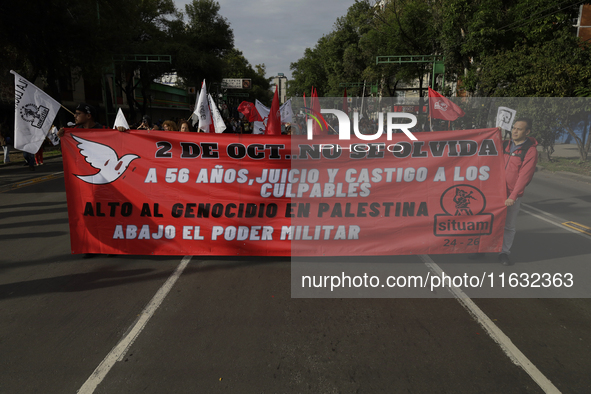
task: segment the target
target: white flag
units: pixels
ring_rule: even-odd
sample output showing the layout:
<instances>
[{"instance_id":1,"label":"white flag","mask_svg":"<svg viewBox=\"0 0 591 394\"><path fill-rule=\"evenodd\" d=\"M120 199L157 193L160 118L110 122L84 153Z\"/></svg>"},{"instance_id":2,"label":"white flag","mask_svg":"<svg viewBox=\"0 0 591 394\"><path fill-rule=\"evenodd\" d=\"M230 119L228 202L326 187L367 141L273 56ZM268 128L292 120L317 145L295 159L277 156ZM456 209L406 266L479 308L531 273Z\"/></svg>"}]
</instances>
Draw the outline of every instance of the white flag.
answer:
<instances>
[{"instance_id":1,"label":"white flag","mask_svg":"<svg viewBox=\"0 0 591 394\"><path fill-rule=\"evenodd\" d=\"M191 115L188 120L191 121L192 119L192 123L194 127L198 122L199 120L198 112L197 110L199 102L200 95L199 93L196 97L196 100L193 113Z\"/></svg>"},{"instance_id":2,"label":"white flag","mask_svg":"<svg viewBox=\"0 0 591 394\"><path fill-rule=\"evenodd\" d=\"M125 128L127 130L131 129L130 128L128 123L123 113L121 108L119 108L115 121L114 125L114 129L115 129L120 126Z\"/></svg>"},{"instance_id":3,"label":"white flag","mask_svg":"<svg viewBox=\"0 0 591 394\"><path fill-rule=\"evenodd\" d=\"M291 123L293 120L293 113L291 103L291 99L290 99L280 107L281 121L283 123ZM266 125L266 118L268 118L271 109L267 107L260 102L261 101L256 100L255 103L256 108L260 115L264 120Z\"/></svg>"},{"instance_id":4,"label":"white flag","mask_svg":"<svg viewBox=\"0 0 591 394\"><path fill-rule=\"evenodd\" d=\"M266 117L264 121L257 121L253 122L254 124L253 134L264 134L266 129L267 118Z\"/></svg>"},{"instance_id":5,"label":"white flag","mask_svg":"<svg viewBox=\"0 0 591 394\"><path fill-rule=\"evenodd\" d=\"M267 107L258 100L256 100L255 105L256 109L263 120L264 121L255 121L253 125L254 127L253 134L264 134L266 130L268 118L271 109Z\"/></svg>"},{"instance_id":6,"label":"white flag","mask_svg":"<svg viewBox=\"0 0 591 394\"><path fill-rule=\"evenodd\" d=\"M223 133L223 132L226 128L225 122L224 122L222 117L216 105L211 96L212 95L208 95L209 100L209 104L211 111L212 116L215 130L215 133Z\"/></svg>"},{"instance_id":7,"label":"white flag","mask_svg":"<svg viewBox=\"0 0 591 394\"><path fill-rule=\"evenodd\" d=\"M496 126L506 130L511 130L514 118L515 118L516 112L515 110L505 107L500 106L498 109L496 122Z\"/></svg>"},{"instance_id":8,"label":"white flag","mask_svg":"<svg viewBox=\"0 0 591 394\"><path fill-rule=\"evenodd\" d=\"M284 123L291 123L293 119L293 114L291 102L290 98L288 101L283 104L280 108L281 118L281 122Z\"/></svg>"},{"instance_id":9,"label":"white flag","mask_svg":"<svg viewBox=\"0 0 591 394\"><path fill-rule=\"evenodd\" d=\"M54 126L52 126L47 136L47 137L51 142L54 146L60 144L60 139L58 135L57 136L58 131L56 127Z\"/></svg>"},{"instance_id":10,"label":"white flag","mask_svg":"<svg viewBox=\"0 0 591 394\"><path fill-rule=\"evenodd\" d=\"M34 154L38 151L46 137L59 110L60 104L36 86L15 72L11 70L15 77L15 135L14 148Z\"/></svg>"},{"instance_id":11,"label":"white flag","mask_svg":"<svg viewBox=\"0 0 591 394\"><path fill-rule=\"evenodd\" d=\"M201 90L195 108L193 116L194 120L193 121L195 126L196 118L199 122L199 126L197 127L205 132L209 132L209 127L212 123L210 108L209 109L205 79L202 84Z\"/></svg>"},{"instance_id":12,"label":"white flag","mask_svg":"<svg viewBox=\"0 0 591 394\"><path fill-rule=\"evenodd\" d=\"M255 103L256 110L258 111L262 119L268 118L270 112L270 108L268 107L267 107L258 100L256 100Z\"/></svg>"}]
</instances>

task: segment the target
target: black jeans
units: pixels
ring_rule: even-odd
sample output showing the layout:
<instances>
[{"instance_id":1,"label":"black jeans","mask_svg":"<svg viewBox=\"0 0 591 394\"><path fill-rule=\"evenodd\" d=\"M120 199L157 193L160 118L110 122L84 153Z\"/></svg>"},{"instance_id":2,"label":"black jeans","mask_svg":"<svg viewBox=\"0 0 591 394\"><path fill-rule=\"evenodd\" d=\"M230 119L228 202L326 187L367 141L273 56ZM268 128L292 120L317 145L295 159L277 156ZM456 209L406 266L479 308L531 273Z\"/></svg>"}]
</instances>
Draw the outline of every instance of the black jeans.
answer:
<instances>
[{"instance_id":1,"label":"black jeans","mask_svg":"<svg viewBox=\"0 0 591 394\"><path fill-rule=\"evenodd\" d=\"M31 167L33 167L35 164L35 155L27 152L23 152L23 156L27 165Z\"/></svg>"}]
</instances>

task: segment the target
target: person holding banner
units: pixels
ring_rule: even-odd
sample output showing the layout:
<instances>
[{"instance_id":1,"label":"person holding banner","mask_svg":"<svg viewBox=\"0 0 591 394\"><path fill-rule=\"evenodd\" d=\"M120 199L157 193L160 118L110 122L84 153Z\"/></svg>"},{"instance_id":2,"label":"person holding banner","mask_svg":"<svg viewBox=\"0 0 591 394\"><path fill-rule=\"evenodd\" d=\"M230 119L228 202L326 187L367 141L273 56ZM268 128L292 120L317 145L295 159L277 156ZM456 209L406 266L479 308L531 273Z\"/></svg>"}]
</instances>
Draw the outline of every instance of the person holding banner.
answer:
<instances>
[{"instance_id":1,"label":"person holding banner","mask_svg":"<svg viewBox=\"0 0 591 394\"><path fill-rule=\"evenodd\" d=\"M502 250L499 255L499 259L503 265L508 266L515 264L509 258L510 251L516 231L515 226L517 215L520 209L521 199L524 193L525 188L531 181L535 172L538 158L537 147L538 143L534 138L529 136L531 130L532 120L528 118L520 118L515 121L512 128L512 140L503 142L503 151L505 159L507 192L508 197L505 203L507 210Z\"/></svg>"},{"instance_id":2,"label":"person holding banner","mask_svg":"<svg viewBox=\"0 0 591 394\"><path fill-rule=\"evenodd\" d=\"M101 129L104 127L96 121L97 113L96 109L90 105L85 103L80 103L76 109L74 114L75 120L75 128L86 128ZM65 128L60 128L57 135L61 138L65 133Z\"/></svg>"},{"instance_id":3,"label":"person holding banner","mask_svg":"<svg viewBox=\"0 0 591 394\"><path fill-rule=\"evenodd\" d=\"M164 131L179 131L175 122L171 120L165 120L162 125Z\"/></svg>"},{"instance_id":4,"label":"person holding banner","mask_svg":"<svg viewBox=\"0 0 591 394\"><path fill-rule=\"evenodd\" d=\"M191 128L188 122L189 121L182 120L180 123L180 132L190 132L191 130Z\"/></svg>"},{"instance_id":5,"label":"person holding banner","mask_svg":"<svg viewBox=\"0 0 591 394\"><path fill-rule=\"evenodd\" d=\"M144 115L142 118L141 124L135 129L139 130L149 130L152 128L151 119L148 115Z\"/></svg>"},{"instance_id":6,"label":"person holding banner","mask_svg":"<svg viewBox=\"0 0 591 394\"><path fill-rule=\"evenodd\" d=\"M529 136L531 130L532 120L528 118L520 118L514 122L511 133L512 139L503 143L503 149L506 173L506 184L507 198L504 203L507 209L502 248L501 252L498 256L500 262L506 266L510 266L515 263L509 259L510 252L514 239L516 231L516 221L520 208L521 202L521 198L524 194L525 188L531 181L535 172L538 158L537 147L538 143L534 138ZM478 253L470 256L471 259L483 258L485 253Z\"/></svg>"}]
</instances>

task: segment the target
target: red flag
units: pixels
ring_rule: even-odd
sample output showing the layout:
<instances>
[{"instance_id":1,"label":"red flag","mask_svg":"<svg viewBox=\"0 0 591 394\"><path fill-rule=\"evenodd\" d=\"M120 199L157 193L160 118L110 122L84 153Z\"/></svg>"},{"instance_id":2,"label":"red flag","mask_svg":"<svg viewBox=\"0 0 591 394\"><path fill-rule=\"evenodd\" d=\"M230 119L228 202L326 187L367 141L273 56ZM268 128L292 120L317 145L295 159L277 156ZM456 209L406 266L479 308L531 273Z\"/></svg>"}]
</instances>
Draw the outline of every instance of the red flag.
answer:
<instances>
[{"instance_id":1,"label":"red flag","mask_svg":"<svg viewBox=\"0 0 591 394\"><path fill-rule=\"evenodd\" d=\"M237 110L243 114L245 118L248 122L260 121L264 121L263 120L257 110L255 104L251 102L244 101L238 106Z\"/></svg>"},{"instance_id":2,"label":"red flag","mask_svg":"<svg viewBox=\"0 0 591 394\"><path fill-rule=\"evenodd\" d=\"M460 117L465 115L464 111L458 106L451 101L429 87L428 91L429 101L429 106L430 116L433 118L446 120L453 121Z\"/></svg>"},{"instance_id":3,"label":"red flag","mask_svg":"<svg viewBox=\"0 0 591 394\"><path fill-rule=\"evenodd\" d=\"M345 87L343 99L343 103L342 108L343 106L343 112L348 115L349 111L348 109L347 96L347 92Z\"/></svg>"},{"instance_id":4,"label":"red flag","mask_svg":"<svg viewBox=\"0 0 591 394\"><path fill-rule=\"evenodd\" d=\"M275 91L267 122L267 125L265 135L281 135L281 121L279 101L278 93L278 89L275 89Z\"/></svg>"}]
</instances>

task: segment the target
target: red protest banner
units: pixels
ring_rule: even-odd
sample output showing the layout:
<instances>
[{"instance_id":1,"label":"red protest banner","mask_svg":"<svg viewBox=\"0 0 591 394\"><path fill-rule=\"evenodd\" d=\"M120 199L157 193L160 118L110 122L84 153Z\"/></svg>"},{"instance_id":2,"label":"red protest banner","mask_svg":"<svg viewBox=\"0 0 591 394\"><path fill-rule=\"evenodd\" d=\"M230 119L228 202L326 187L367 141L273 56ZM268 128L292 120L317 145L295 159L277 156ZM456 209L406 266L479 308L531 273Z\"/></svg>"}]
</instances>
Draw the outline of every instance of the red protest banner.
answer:
<instances>
[{"instance_id":1,"label":"red protest banner","mask_svg":"<svg viewBox=\"0 0 591 394\"><path fill-rule=\"evenodd\" d=\"M319 136L312 141L303 137L132 131L125 133L108 130L69 129L62 140L72 253L156 254L163 255L313 255L376 255L492 252L500 250L503 236L506 192L498 129L468 130L417 134L419 141L409 141L404 134L394 134L391 141L382 138L366 144L342 141L333 136Z\"/></svg>"}]
</instances>

